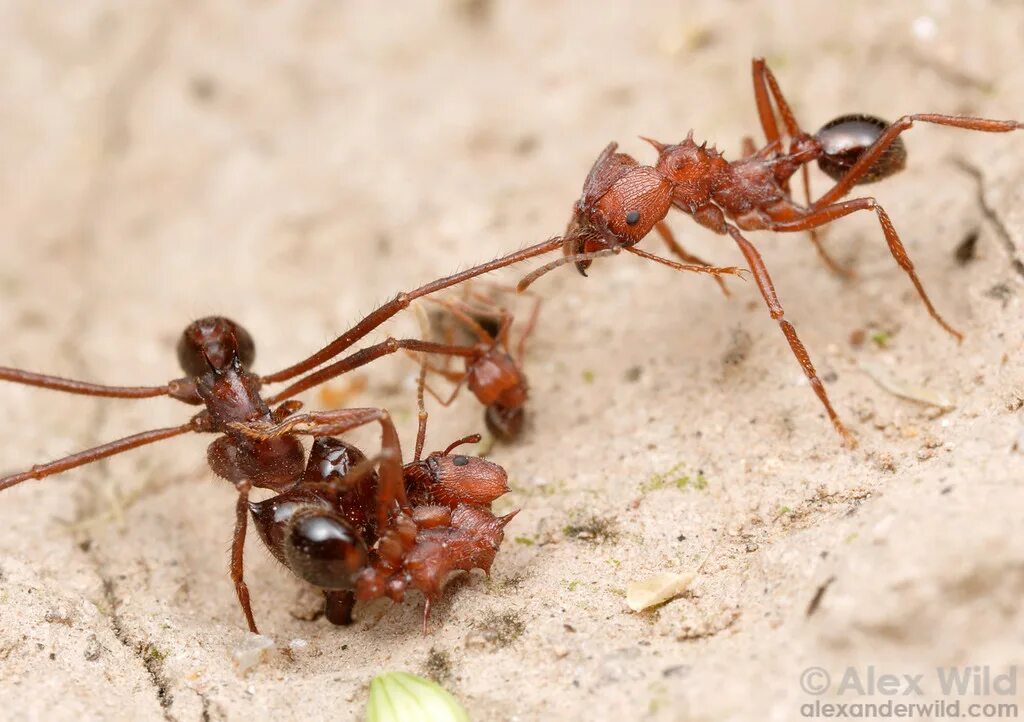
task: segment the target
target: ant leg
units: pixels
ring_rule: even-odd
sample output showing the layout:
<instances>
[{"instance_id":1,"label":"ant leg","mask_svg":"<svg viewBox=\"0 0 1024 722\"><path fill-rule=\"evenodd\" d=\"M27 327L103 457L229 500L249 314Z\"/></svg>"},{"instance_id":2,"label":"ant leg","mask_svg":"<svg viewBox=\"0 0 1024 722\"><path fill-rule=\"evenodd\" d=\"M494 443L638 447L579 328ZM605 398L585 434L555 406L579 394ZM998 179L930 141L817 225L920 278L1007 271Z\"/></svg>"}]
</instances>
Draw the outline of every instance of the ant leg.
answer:
<instances>
[{"instance_id":1,"label":"ant leg","mask_svg":"<svg viewBox=\"0 0 1024 722\"><path fill-rule=\"evenodd\" d=\"M528 317L519 339L517 346L517 357L520 364L524 363L526 342L528 338L534 330L538 321L541 305L543 300L541 296L528 292L523 295L531 295L534 299L534 304Z\"/></svg>"},{"instance_id":2,"label":"ant leg","mask_svg":"<svg viewBox=\"0 0 1024 722\"><path fill-rule=\"evenodd\" d=\"M456 304L450 301L441 299L427 299L427 300L443 307L450 314L476 335L479 341L486 344L492 343L494 339L489 332L480 325L465 309L465 304Z\"/></svg>"},{"instance_id":3,"label":"ant leg","mask_svg":"<svg viewBox=\"0 0 1024 722\"><path fill-rule=\"evenodd\" d=\"M421 357L421 366L418 379L417 392L418 416L418 424L414 458L414 463L418 463L421 459L425 441L426 428L428 416L425 408L424 391L426 384L426 380L427 366L425 357Z\"/></svg>"},{"instance_id":4,"label":"ant leg","mask_svg":"<svg viewBox=\"0 0 1024 722\"><path fill-rule=\"evenodd\" d=\"M31 372L19 369L6 367L0 367L0 380L75 394L99 397L141 399L167 395L170 388L166 385L153 387L149 386L131 387L109 386Z\"/></svg>"},{"instance_id":5,"label":"ant leg","mask_svg":"<svg viewBox=\"0 0 1024 722\"><path fill-rule=\"evenodd\" d=\"M468 377L468 373L463 373L456 379L448 379L456 381L455 385L450 394L446 399L441 397L429 384L425 384L426 391L440 404L447 409L455 400L460 392L463 385Z\"/></svg>"},{"instance_id":6,"label":"ant leg","mask_svg":"<svg viewBox=\"0 0 1024 722\"><path fill-rule=\"evenodd\" d=\"M856 440L841 421L830 403L827 393L817 374L804 345L799 339L793 326L783 318L784 312L764 262L756 248L740 234L734 226L728 224L727 231L737 243L747 262L769 310L771 317L778 322L785 337L817 396L824 407L833 425L847 446L856 447Z\"/></svg>"},{"instance_id":7,"label":"ant leg","mask_svg":"<svg viewBox=\"0 0 1024 722\"><path fill-rule=\"evenodd\" d=\"M248 498L251 487L251 482L245 481L237 483L238 497L236 504L236 520L232 543L230 573L240 605L245 616L250 632L254 634L259 634L253 615L251 607L249 590L244 580L244 569L243 560L248 514Z\"/></svg>"},{"instance_id":8,"label":"ant leg","mask_svg":"<svg viewBox=\"0 0 1024 722\"><path fill-rule=\"evenodd\" d=\"M544 275L564 265L574 262L579 270L581 263L586 263L585 269L592 260L601 257L618 254L622 248L621 244L612 247L590 252L582 252L564 256L535 269L520 279L516 286L517 293L523 293L537 280ZM579 271L586 277L584 270Z\"/></svg>"},{"instance_id":9,"label":"ant leg","mask_svg":"<svg viewBox=\"0 0 1024 722\"><path fill-rule=\"evenodd\" d=\"M287 380L313 369L340 354L388 320L409 306L412 301L492 271L561 249L563 241L562 237L557 237L431 282L407 293L400 293L391 301L376 309L339 337L305 359L286 368L261 378L263 384Z\"/></svg>"},{"instance_id":10,"label":"ant leg","mask_svg":"<svg viewBox=\"0 0 1024 722\"><path fill-rule=\"evenodd\" d=\"M823 263L832 273L849 280L855 276L853 269L838 262L830 255L823 244L816 228L808 229L810 239ZM812 204L809 169L806 164L801 167L806 206L811 208Z\"/></svg>"},{"instance_id":11,"label":"ant leg","mask_svg":"<svg viewBox=\"0 0 1024 722\"><path fill-rule=\"evenodd\" d=\"M752 62L752 69L755 98L762 127L768 142L773 143L780 139L779 132L771 101L773 99L786 128L787 134L792 138L796 137L802 133L789 105L783 95L776 79L763 58L755 58Z\"/></svg>"},{"instance_id":12,"label":"ant leg","mask_svg":"<svg viewBox=\"0 0 1024 722\"><path fill-rule=\"evenodd\" d=\"M191 423L180 426L143 432L85 450L48 463L35 465L29 470L0 478L0 491L30 479L37 480L103 459L129 450L196 430Z\"/></svg>"},{"instance_id":13,"label":"ant leg","mask_svg":"<svg viewBox=\"0 0 1024 722\"><path fill-rule=\"evenodd\" d=\"M778 222L768 225L771 230L786 232L807 230L818 227L860 210L875 210L892 256L909 277L932 318L944 329L959 341L963 340L963 335L949 324L945 320L934 307L920 280L910 259L887 213L877 203L874 198L867 197L838 203L812 210L805 217L792 221Z\"/></svg>"},{"instance_id":14,"label":"ant leg","mask_svg":"<svg viewBox=\"0 0 1024 722\"><path fill-rule=\"evenodd\" d=\"M267 440L289 434L306 434L314 437L339 436L358 427L371 423L379 423L381 427L381 458L378 475L379 479L377 498L378 526L382 529L387 526L388 514L396 501L404 512L411 513L411 507L406 496L403 478L401 449L398 434L390 415L386 410L375 408L356 408L298 414L276 425L269 425L250 422L232 422L226 425L234 431L257 440Z\"/></svg>"},{"instance_id":15,"label":"ant leg","mask_svg":"<svg viewBox=\"0 0 1024 722\"><path fill-rule=\"evenodd\" d=\"M985 132L1009 132L1024 128L1024 123L969 117L932 114L915 114L904 116L890 125L858 159L835 185L811 206L811 210L818 210L830 205L848 193L852 188L872 167L879 158L901 133L911 128L916 121Z\"/></svg>"},{"instance_id":16,"label":"ant leg","mask_svg":"<svg viewBox=\"0 0 1024 722\"><path fill-rule=\"evenodd\" d=\"M332 364L323 367L297 381L267 399L267 404L273 404L289 398L386 355L394 353L401 349L426 353L434 353L449 356L457 356L472 358L478 355L477 349L473 347L453 345L415 339L399 339L389 338L383 342L357 351Z\"/></svg>"},{"instance_id":17,"label":"ant leg","mask_svg":"<svg viewBox=\"0 0 1024 722\"><path fill-rule=\"evenodd\" d=\"M642 250L634 246L625 246L624 250L644 258L661 264L680 271L688 271L711 274L717 278L720 274L724 274L741 276L746 271L737 267L719 267L703 265L691 265L679 264L651 253Z\"/></svg>"},{"instance_id":18,"label":"ant leg","mask_svg":"<svg viewBox=\"0 0 1024 722\"><path fill-rule=\"evenodd\" d=\"M655 229L661 237L670 251L686 263L695 264L711 267L709 263L699 257L688 252L681 246L668 226L664 221L660 221L655 225ZM726 297L730 297L730 293L723 280L720 276L715 276L715 280Z\"/></svg>"}]
</instances>

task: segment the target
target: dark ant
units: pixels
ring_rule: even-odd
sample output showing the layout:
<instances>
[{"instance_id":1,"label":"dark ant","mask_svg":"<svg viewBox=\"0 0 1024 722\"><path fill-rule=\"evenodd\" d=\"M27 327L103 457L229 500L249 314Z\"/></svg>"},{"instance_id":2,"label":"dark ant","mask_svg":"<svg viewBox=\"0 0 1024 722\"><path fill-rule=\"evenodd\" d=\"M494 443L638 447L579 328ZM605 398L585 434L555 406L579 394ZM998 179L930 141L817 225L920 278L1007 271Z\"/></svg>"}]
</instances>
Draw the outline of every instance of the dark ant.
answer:
<instances>
[{"instance_id":1,"label":"dark ant","mask_svg":"<svg viewBox=\"0 0 1024 722\"><path fill-rule=\"evenodd\" d=\"M456 321L475 343L476 355L465 357L465 370L461 372L442 367L426 364L427 370L442 376L456 385L445 399L428 386L427 390L444 407L454 402L464 383L485 408L485 422L488 429L496 438L508 442L520 436L525 420L525 404L528 393L527 381L522 369L526 341L536 325L540 308L540 298L535 296L533 306L516 345L516 354L512 354L510 337L514 319L511 313L492 298L477 291L467 289L464 299L426 299L442 308L446 320ZM447 340L450 344L453 330L449 326Z\"/></svg>"},{"instance_id":2,"label":"dark ant","mask_svg":"<svg viewBox=\"0 0 1024 722\"><path fill-rule=\"evenodd\" d=\"M398 350L474 357L477 349L410 339L389 339L354 352L305 376L266 399L260 393L263 385L295 378L333 359L417 299L502 266L549 251L549 243L540 244L501 259L428 283L381 306L335 340L304 360L273 374L258 376L249 370L256 354L253 339L243 327L224 317L208 317L188 325L177 345L178 360L187 375L162 386L108 386L0 366L0 380L88 396L134 399L168 396L182 402L206 407L183 425L138 433L0 478L0 491L31 479L41 479L149 444L192 432L219 434L208 448L207 458L213 472L233 483L238 491L231 561L231 576L250 631L257 632L243 575L243 544L247 526L249 492L253 487L269 489L280 494L299 489L312 504L310 484L322 482L324 460L346 467L360 461L353 453L339 451L333 440L319 443L308 463L299 436L333 437L369 423L379 423L382 436L377 478L321 497L330 506L332 495L342 494L333 507L355 515L348 522L357 533L378 538L376 554L385 567L396 562L391 550L397 542L405 554L418 547L409 547L414 510L407 498L397 432L386 410L365 408L295 414L303 405L292 396ZM477 512L455 509L449 529L438 534L464 533L482 523ZM365 555L356 542L341 537L333 547L348 568ZM395 598L403 580L388 579L385 592ZM286 563L295 570L303 569L301 561L278 549ZM344 618L342 598L332 616ZM374 513L369 510L370 489L374 489ZM370 588L356 594L371 595ZM356 479L366 476L362 469Z\"/></svg>"},{"instance_id":3,"label":"dark ant","mask_svg":"<svg viewBox=\"0 0 1024 722\"><path fill-rule=\"evenodd\" d=\"M855 185L873 182L896 173L905 166L906 150L899 136L917 121L987 132L1008 132L1024 128L1021 122L931 114L906 115L892 124L867 115L845 115L832 120L812 136L800 128L763 58L753 60L754 94L767 145L758 150L748 138L743 159L729 162L717 151L695 143L691 132L683 142L672 146L645 138L660 153L655 167L641 165L629 155L616 153L617 143L608 144L592 167L565 234L561 238L564 258L541 267L519 281L522 290L542 275L566 263L574 263L583 276L594 258L623 250L677 269L721 274L735 273L737 269L715 269L683 249L662 221L673 207L692 216L697 222L719 234L731 236L740 249L766 303L839 435L850 445L857 443L835 412L803 344L788 321L765 264L756 248L741 234L740 230L809 231L819 254L832 269L841 270L817 240L814 230L859 210L875 211L892 256L908 275L931 316L958 341L963 338L934 308L886 211L870 196L839 202ZM684 266L636 248L636 244L655 228L673 253L689 265ZM815 201L811 202L808 166L813 161L837 183ZM807 204L797 204L791 197L789 182L798 169L802 171ZM789 139L788 151L784 146L776 118L776 108Z\"/></svg>"}]
</instances>

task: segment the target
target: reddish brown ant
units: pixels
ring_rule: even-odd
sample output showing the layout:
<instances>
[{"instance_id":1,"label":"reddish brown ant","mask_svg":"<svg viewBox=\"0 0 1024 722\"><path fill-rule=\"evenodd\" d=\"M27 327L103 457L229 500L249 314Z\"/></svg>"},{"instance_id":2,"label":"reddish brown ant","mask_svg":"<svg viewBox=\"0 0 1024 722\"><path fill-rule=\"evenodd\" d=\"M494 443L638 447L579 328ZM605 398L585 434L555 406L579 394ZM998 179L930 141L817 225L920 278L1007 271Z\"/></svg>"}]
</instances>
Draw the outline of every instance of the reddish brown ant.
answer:
<instances>
[{"instance_id":1,"label":"reddish brown ant","mask_svg":"<svg viewBox=\"0 0 1024 722\"><path fill-rule=\"evenodd\" d=\"M908 115L891 124L866 115L842 115L811 135L800 129L772 74L761 58L753 61L754 96L767 144L758 151L748 139L744 158L730 162L713 148L695 144L691 134L680 144L668 145L645 138L660 153L655 167L641 165L629 155L616 153L617 143L609 144L593 165L562 241L564 257L529 274L518 284L522 290L546 272L570 262L584 275L593 258L623 250L675 268L723 273L736 269L713 269L678 245L663 220L673 207L692 216L697 222L719 234L731 236L740 249L764 299L837 431L847 443L855 443L833 408L803 344L787 319L766 267L757 249L741 234L740 230L809 231L819 252L830 266L837 269L813 234L815 229L859 210L875 211L892 255L911 280L931 316L959 341L962 337L934 308L922 285L887 213L871 196L839 202L855 185L874 182L902 170L907 153L899 135L918 121L987 132L1007 132L1024 128L1021 122L930 114ZM682 266L635 247L653 229L657 229L673 253L692 266ZM817 200L811 203L807 167L813 161L837 183ZM806 205L797 204L790 195L789 179L802 169L807 199ZM790 143L786 150L776 118L777 108Z\"/></svg>"},{"instance_id":2,"label":"reddish brown ant","mask_svg":"<svg viewBox=\"0 0 1024 722\"><path fill-rule=\"evenodd\" d=\"M378 474L359 449L331 436L315 439L303 478L286 491L264 501L248 503L258 533L276 558L302 579L325 591L325 616L334 624L351 624L354 602L386 596L399 603L411 586L424 594L423 628L425 633L431 608L451 571L479 568L488 573L502 541L504 527L517 512L498 518L490 512L490 504L508 490L506 473L500 466L479 458L450 454L457 445L479 442L479 435L468 436L421 460L427 417L423 407L424 369L420 376L420 419L415 459L402 467L403 485L410 508L394 515L385 529L377 526L381 503L393 506L389 500L381 498ZM244 425L238 429L259 441L291 434L302 422L289 421L260 431ZM381 456L380 464L392 463L399 450L394 447Z\"/></svg>"},{"instance_id":3,"label":"reddish brown ant","mask_svg":"<svg viewBox=\"0 0 1024 722\"><path fill-rule=\"evenodd\" d=\"M368 549L366 538L377 538L375 575L364 576L362 597L375 596L382 569L398 568L394 548L410 554L420 547L410 534L416 513L405 491L405 475L412 474L422 488L427 477L409 467L403 474L398 436L388 413L380 408L347 409L297 414L302 405L292 396L397 350L474 357L476 349L411 339L390 339L355 352L308 374L267 399L259 393L265 384L289 380L330 361L417 299L504 265L552 250L545 242L494 262L486 263L401 294L365 317L348 331L306 359L274 374L259 376L249 370L256 354L253 339L245 329L227 318L209 317L188 325L177 346L178 359L187 376L162 386L129 387L101 385L0 366L0 380L89 396L138 399L165 396L205 408L183 425L135 434L0 478L0 491L31 479L41 479L148 444L192 432L218 434L207 450L208 462L215 473L233 483L238 491L230 573L250 631L257 631L243 574L243 547L249 509L248 496L254 486L283 494L294 492L312 503L344 510L349 527L330 544L330 573L358 568ZM314 494L312 485L324 483L325 463L347 468L357 458L341 441L325 440L316 445L308 463L299 436L333 437L369 423L379 423L382 433L382 451L372 483L362 469L349 487ZM484 531L485 521L475 510L460 510L456 505L447 528L433 534L458 538L501 540L495 529ZM274 552L302 577L307 566L317 578L316 564L326 561L311 547L305 562L282 547ZM403 583L412 583L432 598L424 577L410 570L410 582L388 576L383 593L398 598ZM474 463L459 473L449 470L449 478L470 478L487 462ZM460 462L447 461L447 453L422 462L437 467ZM344 618L344 593L331 617Z\"/></svg>"},{"instance_id":4,"label":"reddish brown ant","mask_svg":"<svg viewBox=\"0 0 1024 722\"><path fill-rule=\"evenodd\" d=\"M426 299L442 308L445 321L455 321L475 342L476 356L465 356L465 370L461 372L427 363L426 368L431 372L442 376L456 385L445 399L427 385L426 389L444 406L451 405L464 383L485 408L485 422L489 431L498 439L508 441L518 438L524 424L528 385L522 366L525 355L525 345L537 322L541 299L533 295L533 305L524 327L520 332L514 356L511 350L511 333L514 322L514 316L493 298L478 291L467 288L463 299ZM453 328L445 328L448 343L452 342Z\"/></svg>"}]
</instances>

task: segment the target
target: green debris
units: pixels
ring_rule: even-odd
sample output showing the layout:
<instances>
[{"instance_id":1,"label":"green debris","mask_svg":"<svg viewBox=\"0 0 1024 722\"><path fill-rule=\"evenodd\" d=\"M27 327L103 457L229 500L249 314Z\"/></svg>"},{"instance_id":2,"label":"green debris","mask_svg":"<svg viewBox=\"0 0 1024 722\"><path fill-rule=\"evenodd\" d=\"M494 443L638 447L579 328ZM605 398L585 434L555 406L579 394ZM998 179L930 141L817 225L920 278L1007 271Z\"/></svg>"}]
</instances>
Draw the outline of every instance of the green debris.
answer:
<instances>
[{"instance_id":1,"label":"green debris","mask_svg":"<svg viewBox=\"0 0 1024 722\"><path fill-rule=\"evenodd\" d=\"M366 718L367 722L471 722L468 714L451 694L434 682L415 675L403 672L389 672L377 676L371 681Z\"/></svg>"},{"instance_id":2,"label":"green debris","mask_svg":"<svg viewBox=\"0 0 1024 722\"><path fill-rule=\"evenodd\" d=\"M685 462L680 462L667 471L653 474L639 485L641 495L669 487L674 487L680 491L689 488L700 491L706 489L709 482L701 470L694 476L680 472L685 466Z\"/></svg>"}]
</instances>

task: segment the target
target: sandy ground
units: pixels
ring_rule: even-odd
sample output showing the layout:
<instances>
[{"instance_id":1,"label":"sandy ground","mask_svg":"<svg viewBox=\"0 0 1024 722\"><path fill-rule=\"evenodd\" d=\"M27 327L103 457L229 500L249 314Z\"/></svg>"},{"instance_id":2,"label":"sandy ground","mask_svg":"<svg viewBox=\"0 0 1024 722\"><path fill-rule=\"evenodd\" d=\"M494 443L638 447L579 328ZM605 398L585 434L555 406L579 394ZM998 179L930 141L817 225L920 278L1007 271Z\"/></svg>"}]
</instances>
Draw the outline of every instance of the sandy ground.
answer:
<instances>
[{"instance_id":1,"label":"sandy ground","mask_svg":"<svg viewBox=\"0 0 1024 722\"><path fill-rule=\"evenodd\" d=\"M515 486L499 508L521 507L489 580L478 573L454 580L425 637L419 631L420 599L362 607L351 629L305 620L317 600L250 537L246 570L258 619L282 652L242 675L232 657L248 640L226 571L234 494L204 466L205 439L183 438L3 493L0 530L0 716L4 719L361 719L370 677L397 668L436 677L463 701L475 720L795 720L805 703L869 699L832 695L846 669L928 675L919 702L939 697L932 668L948 665L1024 665L1024 436L1024 325L1024 134L994 136L923 127L909 133L910 168L872 191L889 210L938 305L967 336L959 347L929 319L870 217L847 219L828 231L829 246L859 273L851 283L828 274L804 238L752 234L839 410L862 442L855 452L842 449L751 283L734 283L728 300L706 278L686 277L627 256L596 264L589 280L567 270L537 283L546 303L528 354L532 420L523 441L492 450ZM54 8L27 1L0 4L0 245L0 363L111 383L161 383L178 375L172 345L191 318L218 312L243 322L258 340L257 370L276 369L309 353L394 292L560 232L592 160L611 138L648 162L653 154L636 135L680 140L691 127L735 158L741 137L758 132L749 82L750 57L765 54L807 128L854 110L892 118L914 110L1024 117L1023 8L1019 2L755 3L520 3L144 2L86 0ZM137 430L179 423L190 411L170 401L102 401L4 385L0 467L10 471ZM414 431L413 363L392 358L367 372L368 388L350 403L392 408L408 445ZM629 582L663 570L693 572L704 562L689 593L650 613L630 614L622 597ZM480 409L468 399L432 415L430 448L482 427ZM672 223L691 248L725 266L741 261L736 249L679 218ZM801 689L801 671L817 665L834 679L822 698ZM946 410L897 397L874 379L948 405ZM416 333L409 314L386 331Z\"/></svg>"}]
</instances>

